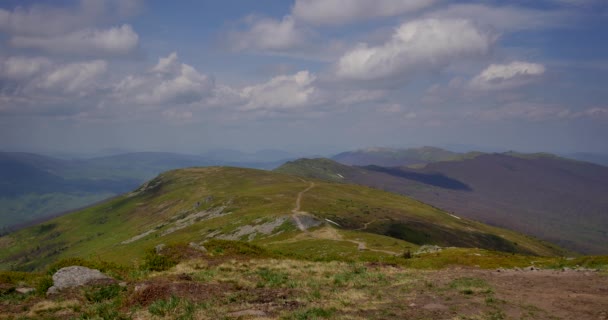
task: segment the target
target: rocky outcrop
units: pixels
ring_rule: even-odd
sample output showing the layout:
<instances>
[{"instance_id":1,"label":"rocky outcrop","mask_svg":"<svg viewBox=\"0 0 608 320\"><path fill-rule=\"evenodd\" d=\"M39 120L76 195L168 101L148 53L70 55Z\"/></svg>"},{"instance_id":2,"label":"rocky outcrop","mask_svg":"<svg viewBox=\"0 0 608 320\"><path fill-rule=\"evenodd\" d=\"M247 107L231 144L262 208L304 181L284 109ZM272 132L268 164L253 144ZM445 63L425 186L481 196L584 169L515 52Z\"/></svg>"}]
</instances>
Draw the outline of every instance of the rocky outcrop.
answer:
<instances>
[{"instance_id":1,"label":"rocky outcrop","mask_svg":"<svg viewBox=\"0 0 608 320\"><path fill-rule=\"evenodd\" d=\"M64 289L94 284L111 284L117 282L112 278L95 269L91 269L80 266L71 266L59 269L52 277L53 281L53 286L48 289L47 294L55 294Z\"/></svg>"}]
</instances>

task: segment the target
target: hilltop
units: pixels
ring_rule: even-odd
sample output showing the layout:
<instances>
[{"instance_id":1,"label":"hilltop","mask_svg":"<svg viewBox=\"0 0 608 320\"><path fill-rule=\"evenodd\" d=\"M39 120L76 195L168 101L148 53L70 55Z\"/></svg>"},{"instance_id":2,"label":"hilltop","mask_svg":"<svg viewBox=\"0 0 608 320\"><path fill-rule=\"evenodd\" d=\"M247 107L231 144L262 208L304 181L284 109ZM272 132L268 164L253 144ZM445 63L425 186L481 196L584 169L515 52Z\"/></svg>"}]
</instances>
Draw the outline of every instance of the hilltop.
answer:
<instances>
[{"instance_id":1,"label":"hilltop","mask_svg":"<svg viewBox=\"0 0 608 320\"><path fill-rule=\"evenodd\" d=\"M43 219L95 203L132 190L145 181L153 178L160 173L169 170L195 166L228 165L268 169L278 166L282 162L268 161L273 156L279 156L283 154L261 152L251 159L235 157L230 160L209 154L205 155L192 155L162 152L138 152L83 159L61 159L36 154L19 152L0 152L0 232L9 230L24 224L32 224Z\"/></svg>"},{"instance_id":2,"label":"hilltop","mask_svg":"<svg viewBox=\"0 0 608 320\"><path fill-rule=\"evenodd\" d=\"M328 159L305 159L289 162L276 170L280 172L346 183L365 185L409 196L457 215L533 235L572 250L590 254L606 254L608 239L608 218L605 214L608 208L608 167L562 158L548 154L529 154L507 153L503 154L480 154L474 157L430 163L417 167L347 166Z\"/></svg>"},{"instance_id":3,"label":"hilltop","mask_svg":"<svg viewBox=\"0 0 608 320\"><path fill-rule=\"evenodd\" d=\"M433 244L445 247L472 247L515 253L550 256L564 254L559 248L508 230L493 227L459 217L409 198L367 187L328 182L261 170L227 167L210 167L174 170L164 173L132 192L98 205L27 228L0 238L0 268L37 269L61 258L74 257L94 257L118 263L128 263L141 257L145 250L164 243L185 242L201 243L211 238L249 241L280 252L289 252L303 257L344 259L350 256L374 259L381 255L389 257L402 254L406 249L415 250L421 245Z\"/></svg>"},{"instance_id":4,"label":"hilltop","mask_svg":"<svg viewBox=\"0 0 608 320\"><path fill-rule=\"evenodd\" d=\"M401 149L395 148L382 148L376 147L344 152L336 155L331 158L333 160L343 164L360 166L373 165L393 167L396 166L404 166L417 165L435 162L444 161L459 160L474 157L480 154L479 152L459 153L435 147L425 146L418 148Z\"/></svg>"}]
</instances>

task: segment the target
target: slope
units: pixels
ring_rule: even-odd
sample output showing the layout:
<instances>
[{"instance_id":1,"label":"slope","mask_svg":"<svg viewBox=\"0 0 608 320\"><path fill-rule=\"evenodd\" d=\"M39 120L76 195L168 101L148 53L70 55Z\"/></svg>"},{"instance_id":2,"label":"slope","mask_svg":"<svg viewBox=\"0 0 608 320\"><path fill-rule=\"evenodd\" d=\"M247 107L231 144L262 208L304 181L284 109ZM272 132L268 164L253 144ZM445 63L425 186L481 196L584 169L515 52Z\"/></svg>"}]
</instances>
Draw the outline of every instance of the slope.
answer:
<instances>
[{"instance_id":1,"label":"slope","mask_svg":"<svg viewBox=\"0 0 608 320\"><path fill-rule=\"evenodd\" d=\"M550 255L563 254L560 249L514 232L459 218L409 198L365 187L302 179L295 176L258 170L226 167L211 167L175 170L163 174L145 184L135 191L102 204L0 237L0 267L6 269L36 269L60 258L73 257L93 257L126 264L139 257L148 249L162 243L187 242L199 243L212 238L251 241L276 250L319 258L343 257L353 255L371 258L379 255L400 254L408 247L413 249L422 244L435 244L443 246L478 247L488 249L529 254ZM294 214L304 226L303 230L298 229ZM362 241L366 250L360 250Z\"/></svg>"},{"instance_id":2,"label":"slope","mask_svg":"<svg viewBox=\"0 0 608 320\"><path fill-rule=\"evenodd\" d=\"M426 146L425 147L405 149L381 148L371 148L352 151L344 152L332 157L332 160L348 165L352 165L363 166L368 165L391 166L402 166L415 165L441 161L458 160L476 156L478 152L464 153L458 153L434 147Z\"/></svg>"},{"instance_id":3,"label":"slope","mask_svg":"<svg viewBox=\"0 0 608 320\"><path fill-rule=\"evenodd\" d=\"M202 156L160 152L138 152L86 159L65 160L30 153L0 152L0 230L12 228L24 223L30 223L61 212L85 206L133 189L145 181L154 177L160 173L168 170L188 167L224 164L261 168L275 168L279 163L241 162L237 157L231 162L207 158Z\"/></svg>"},{"instance_id":4,"label":"slope","mask_svg":"<svg viewBox=\"0 0 608 320\"><path fill-rule=\"evenodd\" d=\"M512 154L485 154L469 159L432 163L420 168L389 168L376 166L352 167L332 163L328 165L326 160L313 160L287 163L278 171L322 178L326 176L340 174L343 182L356 183L406 195L461 216L529 234L578 252L604 254L608 253L608 197L608 168L602 166L541 154L530 155ZM323 168L329 168L326 173Z\"/></svg>"}]
</instances>

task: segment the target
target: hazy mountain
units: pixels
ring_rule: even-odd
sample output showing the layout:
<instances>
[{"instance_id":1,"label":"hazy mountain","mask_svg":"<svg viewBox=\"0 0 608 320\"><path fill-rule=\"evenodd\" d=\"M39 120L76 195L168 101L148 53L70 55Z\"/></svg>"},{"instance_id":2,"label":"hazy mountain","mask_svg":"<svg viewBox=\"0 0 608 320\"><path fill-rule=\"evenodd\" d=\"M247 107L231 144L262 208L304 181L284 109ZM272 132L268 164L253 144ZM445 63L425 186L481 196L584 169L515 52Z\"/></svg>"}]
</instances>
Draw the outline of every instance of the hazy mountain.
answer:
<instances>
[{"instance_id":1,"label":"hazy mountain","mask_svg":"<svg viewBox=\"0 0 608 320\"><path fill-rule=\"evenodd\" d=\"M563 156L573 159L589 162L606 166L608 166L608 154L596 153L569 153L571 154L566 154Z\"/></svg>"},{"instance_id":2,"label":"hazy mountain","mask_svg":"<svg viewBox=\"0 0 608 320\"><path fill-rule=\"evenodd\" d=\"M430 163L421 168L369 166L365 167L353 167L340 164L327 159L300 160L284 164L278 171L310 177L361 184L406 195L461 216L527 233L576 251L587 253L608 253L608 171L608 167L562 158L547 154L484 154L468 159Z\"/></svg>"}]
</instances>

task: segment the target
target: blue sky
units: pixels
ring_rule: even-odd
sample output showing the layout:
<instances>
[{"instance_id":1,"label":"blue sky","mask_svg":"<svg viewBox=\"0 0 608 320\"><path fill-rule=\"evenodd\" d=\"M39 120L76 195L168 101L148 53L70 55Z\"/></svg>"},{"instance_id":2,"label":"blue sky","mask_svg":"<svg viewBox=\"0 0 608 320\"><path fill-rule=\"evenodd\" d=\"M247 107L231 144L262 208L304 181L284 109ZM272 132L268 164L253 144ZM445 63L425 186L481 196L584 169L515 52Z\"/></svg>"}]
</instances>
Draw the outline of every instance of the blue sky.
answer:
<instances>
[{"instance_id":1,"label":"blue sky","mask_svg":"<svg viewBox=\"0 0 608 320\"><path fill-rule=\"evenodd\" d=\"M302 153L327 153L372 146L406 147L426 145L530 151L571 152L577 151L608 152L608 4L601 0L492 1L386 0L207 1L84 0L80 1L3 1L0 5L0 150L89 153L108 148L196 153L215 148L229 148L250 151L273 148Z\"/></svg>"}]
</instances>

